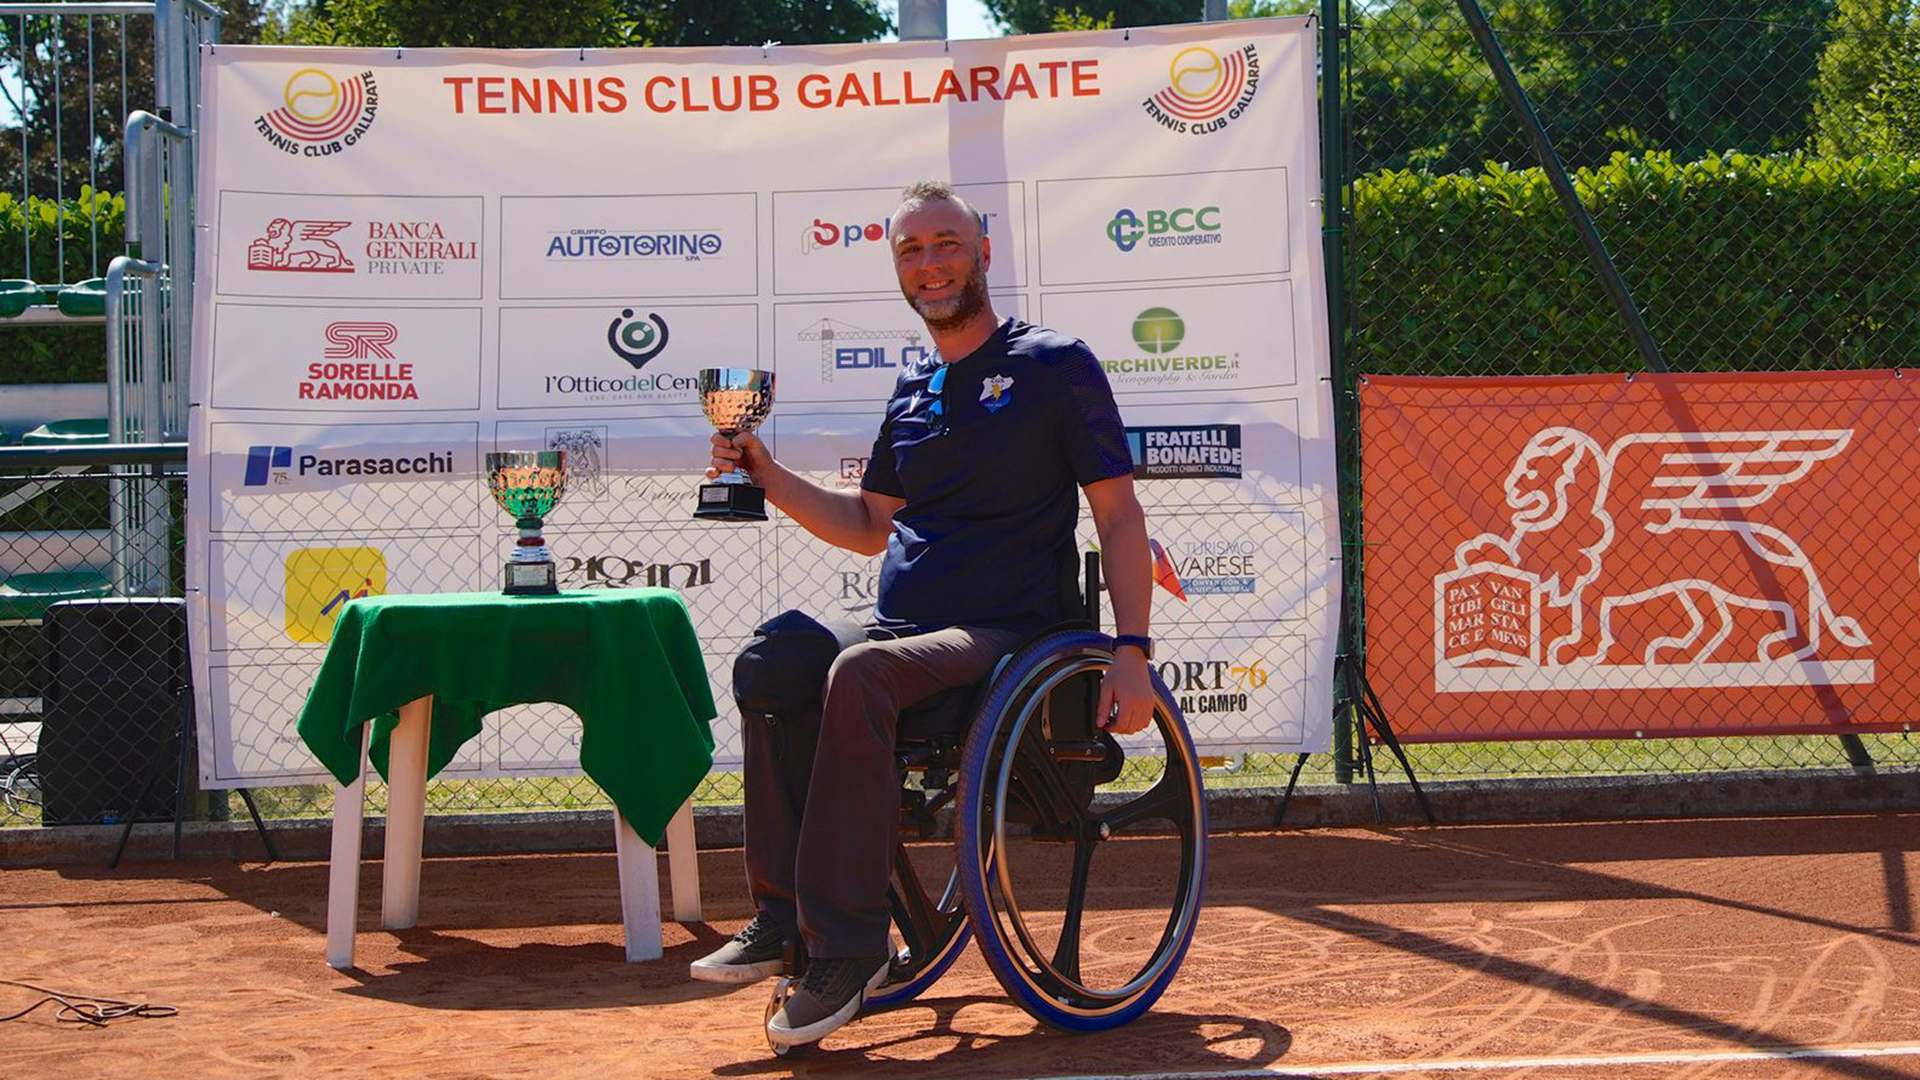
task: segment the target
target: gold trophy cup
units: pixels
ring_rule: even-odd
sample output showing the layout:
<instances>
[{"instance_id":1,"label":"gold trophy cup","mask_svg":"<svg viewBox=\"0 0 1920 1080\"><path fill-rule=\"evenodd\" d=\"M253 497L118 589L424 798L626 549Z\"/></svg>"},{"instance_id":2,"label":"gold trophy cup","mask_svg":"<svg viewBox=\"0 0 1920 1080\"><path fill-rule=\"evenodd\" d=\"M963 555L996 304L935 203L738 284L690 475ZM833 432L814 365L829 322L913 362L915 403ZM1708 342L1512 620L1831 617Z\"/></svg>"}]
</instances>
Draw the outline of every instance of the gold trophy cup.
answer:
<instances>
[{"instance_id":1,"label":"gold trophy cup","mask_svg":"<svg viewBox=\"0 0 1920 1080\"><path fill-rule=\"evenodd\" d=\"M516 451L487 453L486 464L489 489L497 504L516 520L519 531L518 541L503 570L506 595L558 595L556 568L542 535L543 519L559 502L566 489L566 455L564 451Z\"/></svg>"},{"instance_id":2,"label":"gold trophy cup","mask_svg":"<svg viewBox=\"0 0 1920 1080\"><path fill-rule=\"evenodd\" d=\"M755 369L721 368L700 370L698 384L703 410L720 434L730 437L752 432L767 417L773 403L774 373ZM700 486L695 518L734 522L767 520L764 488L753 484L746 472L736 469Z\"/></svg>"}]
</instances>

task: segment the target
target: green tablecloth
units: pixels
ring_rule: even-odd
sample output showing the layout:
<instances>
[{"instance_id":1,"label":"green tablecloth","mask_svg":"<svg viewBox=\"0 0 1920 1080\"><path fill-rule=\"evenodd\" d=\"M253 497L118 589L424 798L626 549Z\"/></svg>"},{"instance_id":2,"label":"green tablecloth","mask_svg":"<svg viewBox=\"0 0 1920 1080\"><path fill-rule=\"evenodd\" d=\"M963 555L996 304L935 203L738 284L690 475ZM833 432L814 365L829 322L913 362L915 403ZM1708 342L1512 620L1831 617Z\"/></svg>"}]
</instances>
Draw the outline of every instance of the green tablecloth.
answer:
<instances>
[{"instance_id":1,"label":"green tablecloth","mask_svg":"<svg viewBox=\"0 0 1920 1080\"><path fill-rule=\"evenodd\" d=\"M580 761L585 773L603 788L638 834L656 847L669 820L710 769L714 743L708 722L717 715L699 647L680 594L668 589L635 589L514 598L495 593L382 596L353 600L343 608L323 663L296 725L300 737L343 786L358 774L360 725L374 720L370 757L385 778L388 746L400 706L428 694L435 696L427 763L429 777L444 768L463 744L480 732L482 716L514 704L552 701L573 709L582 719Z\"/></svg>"}]
</instances>

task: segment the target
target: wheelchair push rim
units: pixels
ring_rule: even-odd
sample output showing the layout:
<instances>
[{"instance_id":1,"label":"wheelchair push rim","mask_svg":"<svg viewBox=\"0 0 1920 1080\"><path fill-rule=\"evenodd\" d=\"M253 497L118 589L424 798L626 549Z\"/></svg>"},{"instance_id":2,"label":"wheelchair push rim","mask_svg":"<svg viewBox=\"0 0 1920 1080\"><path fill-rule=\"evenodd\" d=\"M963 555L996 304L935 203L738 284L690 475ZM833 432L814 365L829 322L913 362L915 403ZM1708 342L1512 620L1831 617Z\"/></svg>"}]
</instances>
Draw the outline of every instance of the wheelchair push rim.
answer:
<instances>
[{"instance_id":1,"label":"wheelchair push rim","mask_svg":"<svg viewBox=\"0 0 1920 1080\"><path fill-rule=\"evenodd\" d=\"M969 912L984 955L1002 985L1039 1019L1066 1028L1116 1027L1147 1009L1170 982L1191 940L1201 904L1205 856L1205 807L1198 760L1175 702L1157 677L1153 679L1156 701L1151 730L1157 731L1167 761L1161 775L1146 790L1102 810L1080 803L1059 771L1047 730L1046 704L1060 685L1111 666L1110 643L1099 634L1069 633L1034 645L1013 673L1017 682L994 696L1000 718L984 716L966 756L980 783L963 817L963 839L971 837L972 850L999 857L974 859L969 869L979 871L967 884ZM1094 849L1133 822L1152 817L1173 823L1179 839L1179 862L1167 918L1147 959L1119 985L1095 985L1082 970L1083 914ZM1036 935L1024 889L1015 871L1009 813L1018 802L1053 820L1064 820L1074 850L1057 942L1050 951ZM1025 774L1016 777L1015 764L1025 762Z\"/></svg>"}]
</instances>

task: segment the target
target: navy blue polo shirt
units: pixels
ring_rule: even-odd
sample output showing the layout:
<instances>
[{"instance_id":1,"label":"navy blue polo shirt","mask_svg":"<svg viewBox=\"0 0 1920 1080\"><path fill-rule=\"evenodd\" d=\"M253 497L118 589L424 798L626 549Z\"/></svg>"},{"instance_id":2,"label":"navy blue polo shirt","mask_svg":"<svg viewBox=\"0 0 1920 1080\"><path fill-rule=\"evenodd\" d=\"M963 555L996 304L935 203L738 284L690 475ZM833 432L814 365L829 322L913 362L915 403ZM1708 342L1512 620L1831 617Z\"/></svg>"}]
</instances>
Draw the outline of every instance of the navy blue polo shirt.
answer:
<instances>
[{"instance_id":1,"label":"navy blue polo shirt","mask_svg":"<svg viewBox=\"0 0 1920 1080\"><path fill-rule=\"evenodd\" d=\"M1108 380L1090 348L1078 340L1010 317L974 352L949 364L941 393L946 423L933 416L929 386L943 359L936 353L898 378L861 485L868 490L907 501L895 515L879 580L875 622L886 629L909 635L961 625L1031 631L1063 620L1072 591L1062 592L1063 579L1072 580L1078 560L1074 534L1079 510L1076 487L1131 473L1134 467Z\"/></svg>"}]
</instances>

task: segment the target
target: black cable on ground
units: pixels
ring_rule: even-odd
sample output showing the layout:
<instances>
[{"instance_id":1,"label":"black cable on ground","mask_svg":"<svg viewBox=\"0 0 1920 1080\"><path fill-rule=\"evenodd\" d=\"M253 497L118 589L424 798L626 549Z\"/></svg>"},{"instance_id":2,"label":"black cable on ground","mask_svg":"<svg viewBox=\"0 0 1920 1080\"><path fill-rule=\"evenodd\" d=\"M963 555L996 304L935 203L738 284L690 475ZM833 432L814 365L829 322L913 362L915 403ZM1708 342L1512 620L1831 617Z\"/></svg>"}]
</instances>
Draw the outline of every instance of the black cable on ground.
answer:
<instances>
[{"instance_id":1,"label":"black cable on ground","mask_svg":"<svg viewBox=\"0 0 1920 1080\"><path fill-rule=\"evenodd\" d=\"M84 1024L96 1028L103 1028L113 1021L131 1018L151 1019L175 1016L179 1010L171 1006L129 1001L51 989L33 984L7 979L0 979L0 984L22 987L46 995L26 1008L9 1015L0 1016L0 1023L24 1018L46 1004L53 1003L59 1006L56 1017L59 1022Z\"/></svg>"}]
</instances>

